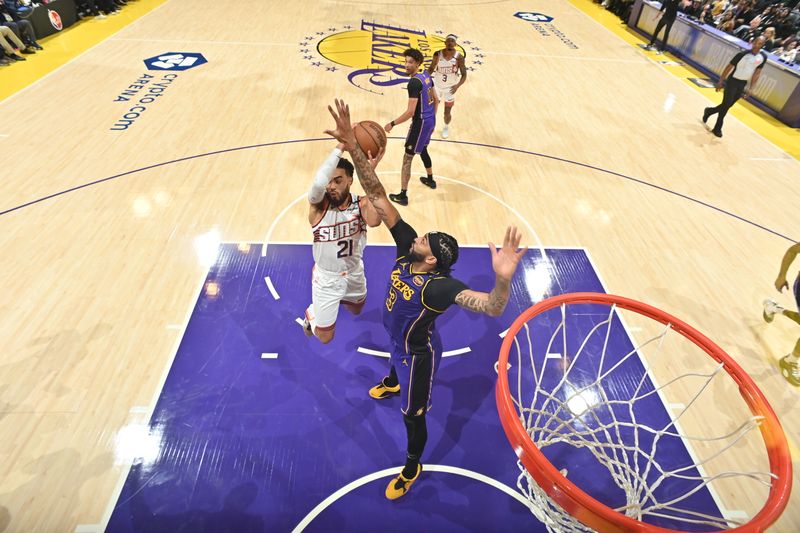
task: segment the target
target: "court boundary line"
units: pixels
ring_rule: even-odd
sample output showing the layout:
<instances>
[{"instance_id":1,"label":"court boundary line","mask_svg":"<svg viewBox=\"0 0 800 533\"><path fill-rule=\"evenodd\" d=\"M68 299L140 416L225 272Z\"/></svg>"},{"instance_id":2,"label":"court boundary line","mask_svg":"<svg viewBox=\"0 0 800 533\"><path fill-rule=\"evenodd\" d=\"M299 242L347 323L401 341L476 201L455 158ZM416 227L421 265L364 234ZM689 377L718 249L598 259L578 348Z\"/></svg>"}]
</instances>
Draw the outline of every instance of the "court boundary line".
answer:
<instances>
[{"instance_id":1,"label":"court boundary line","mask_svg":"<svg viewBox=\"0 0 800 533\"><path fill-rule=\"evenodd\" d=\"M527 150L483 143L467 141L432 139L433 142L438 142L490 148L548 159L585 168L614 176L664 192L718 212L765 231L793 243L800 241L789 237L748 219L702 200L693 197L644 180L592 165L560 157ZM0 211L0 217L16 211L68 193L126 176L168 165L209 156L250 149L276 146L306 142L327 141L332 139L327 138L312 138L277 141L224 149L184 157L150 165L79 185ZM404 140L404 137L388 137L393 140ZM756 135L763 137L753 130Z\"/></svg>"},{"instance_id":2,"label":"court boundary line","mask_svg":"<svg viewBox=\"0 0 800 533\"><path fill-rule=\"evenodd\" d=\"M668 417L681 437L681 441L690 457L694 461L696 470L702 477L707 478L707 474L702 464L698 465L698 457L691 443L683 438L684 432L680 422L675 419L669 406L674 404L668 401L651 371L648 363L643 357L641 353L637 348L636 354L653 386ZM718 509L725 519L734 518L737 513L743 513L738 509L730 509L722 504L722 500L715 487L709 483L705 485ZM588 249L585 250L586 256L596 275L605 294L609 294L607 286ZM635 349L638 344L622 314L616 311L614 315L618 317L629 340Z\"/></svg>"},{"instance_id":3,"label":"court boundary line","mask_svg":"<svg viewBox=\"0 0 800 533\"><path fill-rule=\"evenodd\" d=\"M201 295L211 267L207 267L201 276L201 279L194 293L194 298L191 299L180 330L176 330L177 334L171 354L164 366L162 373L151 400L142 414L146 414L146 423L148 428L153 417L156 405L163 391L165 384L173 365L195 307ZM99 523L101 531L106 531L111 517L120 502L120 497L134 462L138 457L130 459L127 465L122 466L120 476L111 493ZM127 417L122 427L129 425ZM144 489L145 483L140 489Z\"/></svg>"},{"instance_id":4,"label":"court boundary line","mask_svg":"<svg viewBox=\"0 0 800 533\"><path fill-rule=\"evenodd\" d=\"M787 156L789 160L800 162L798 158L768 138L738 117L733 112L730 116L737 121L748 130L762 140ZM610 28L595 18L586 10L578 5L579 0L568 0L568 4L618 39L641 53L638 49L638 45L630 43L618 35ZM705 93L685 83L685 79L666 68L666 65L659 63L648 56L644 56L650 59L656 65L660 67L662 71L681 82L681 86L689 87L692 91L692 93L703 97L707 102L714 103L714 101L707 97ZM684 60L676 55L668 49L664 54L670 56L675 60L683 63L684 68L693 70L696 73L704 77L707 75L689 63L688 60ZM632 32L636 33L640 39L642 43L646 40L642 34L637 32L635 28L630 28ZM758 107L744 98L743 102L751 106ZM771 115L765 111L763 112L779 121L776 116ZM764 120L756 115L756 118L762 121ZM791 128L789 125L784 124L784 126Z\"/></svg>"},{"instance_id":5,"label":"court boundary line","mask_svg":"<svg viewBox=\"0 0 800 533\"><path fill-rule=\"evenodd\" d=\"M382 478L398 474L403 467L392 467L363 476L349 483L332 493L309 511L292 530L292 533L300 533L310 524L326 509L342 497L362 486ZM423 464L423 472L432 472L459 475L484 483L512 497L517 501L521 503L530 511L530 503L517 491L495 479L475 471L447 465L433 464Z\"/></svg>"},{"instance_id":6,"label":"court boundary line","mask_svg":"<svg viewBox=\"0 0 800 533\"><path fill-rule=\"evenodd\" d=\"M120 32L133 26L170 2L170 0L164 0L161 4L153 8L149 11L133 21L107 36L77 55L69 59L64 63L25 86L3 99L0 99L0 106L12 100L19 95L27 91L61 70L97 47L109 40ZM4 214L0 212L0 215Z\"/></svg>"}]
</instances>

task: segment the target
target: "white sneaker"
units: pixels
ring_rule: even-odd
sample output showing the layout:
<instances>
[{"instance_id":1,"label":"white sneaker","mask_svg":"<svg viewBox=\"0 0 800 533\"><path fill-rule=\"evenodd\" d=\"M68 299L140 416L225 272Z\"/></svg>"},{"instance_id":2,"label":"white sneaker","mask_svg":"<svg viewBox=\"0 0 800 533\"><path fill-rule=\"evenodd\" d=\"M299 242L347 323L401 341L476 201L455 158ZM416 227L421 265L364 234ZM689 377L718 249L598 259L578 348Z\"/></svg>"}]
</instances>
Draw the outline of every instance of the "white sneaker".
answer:
<instances>
[{"instance_id":1,"label":"white sneaker","mask_svg":"<svg viewBox=\"0 0 800 533\"><path fill-rule=\"evenodd\" d=\"M443 129L441 133L441 137L445 139L447 139L449 136L449 125L446 125Z\"/></svg>"},{"instance_id":2,"label":"white sneaker","mask_svg":"<svg viewBox=\"0 0 800 533\"><path fill-rule=\"evenodd\" d=\"M784 308L780 306L777 302L772 299L767 299L763 301L764 308L762 314L763 317L766 322L771 323L774 319L775 314L783 312Z\"/></svg>"}]
</instances>

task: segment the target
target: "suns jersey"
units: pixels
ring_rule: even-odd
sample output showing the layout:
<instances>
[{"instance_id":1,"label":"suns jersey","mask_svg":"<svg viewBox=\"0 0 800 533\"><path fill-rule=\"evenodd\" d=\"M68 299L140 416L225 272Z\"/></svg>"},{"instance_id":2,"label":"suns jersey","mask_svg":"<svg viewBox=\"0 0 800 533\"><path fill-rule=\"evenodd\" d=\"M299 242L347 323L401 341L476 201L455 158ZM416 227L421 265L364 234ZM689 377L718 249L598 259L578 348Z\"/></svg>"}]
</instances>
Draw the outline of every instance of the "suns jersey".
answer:
<instances>
[{"instance_id":1,"label":"suns jersey","mask_svg":"<svg viewBox=\"0 0 800 533\"><path fill-rule=\"evenodd\" d=\"M327 207L320 220L312 227L313 237L313 255L316 265L325 270L333 272L343 272L353 270L362 264L363 250L366 244L366 235L367 227L361 212L358 196L350 192L351 200L349 205L342 209L334 207Z\"/></svg>"},{"instance_id":2,"label":"suns jersey","mask_svg":"<svg viewBox=\"0 0 800 533\"><path fill-rule=\"evenodd\" d=\"M456 52L452 58L448 60L444 58L442 51L436 52L439 58L433 76L436 88L445 88L454 86L461 79L461 74L458 65L458 60L461 56L460 52Z\"/></svg>"}]
</instances>

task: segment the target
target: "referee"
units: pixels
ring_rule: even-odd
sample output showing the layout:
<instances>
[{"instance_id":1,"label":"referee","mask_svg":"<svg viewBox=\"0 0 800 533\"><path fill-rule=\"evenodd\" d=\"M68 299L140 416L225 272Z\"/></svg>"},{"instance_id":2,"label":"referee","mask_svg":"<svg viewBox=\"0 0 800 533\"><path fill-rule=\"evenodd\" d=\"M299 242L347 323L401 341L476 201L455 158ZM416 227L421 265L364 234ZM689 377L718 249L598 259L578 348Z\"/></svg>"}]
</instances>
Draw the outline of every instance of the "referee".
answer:
<instances>
[{"instance_id":1,"label":"referee","mask_svg":"<svg viewBox=\"0 0 800 533\"><path fill-rule=\"evenodd\" d=\"M735 55L723 71L716 86L716 92L722 90L724 83L724 93L722 102L718 106L705 108L703 115L703 123L707 122L711 115L717 113L717 120L712 132L716 137L722 137L721 129L727 112L742 95L749 96L759 77L763 67L767 60L767 55L761 50L766 39L761 35L753 40L750 52L743 50ZM749 88L745 89L749 81Z\"/></svg>"}]
</instances>

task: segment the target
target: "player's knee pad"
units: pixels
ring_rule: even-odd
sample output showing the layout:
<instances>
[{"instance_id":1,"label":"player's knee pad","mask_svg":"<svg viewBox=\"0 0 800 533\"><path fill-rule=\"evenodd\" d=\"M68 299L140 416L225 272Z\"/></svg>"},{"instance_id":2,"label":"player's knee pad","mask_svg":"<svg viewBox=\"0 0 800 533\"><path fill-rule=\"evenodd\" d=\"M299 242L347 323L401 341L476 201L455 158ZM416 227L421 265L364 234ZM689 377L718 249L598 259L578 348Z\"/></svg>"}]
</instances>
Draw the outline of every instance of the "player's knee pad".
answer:
<instances>
[{"instance_id":1,"label":"player's knee pad","mask_svg":"<svg viewBox=\"0 0 800 533\"><path fill-rule=\"evenodd\" d=\"M404 152L406 156L414 157L415 153L413 145L407 145L405 146L405 150Z\"/></svg>"}]
</instances>

